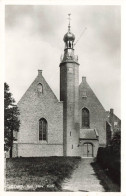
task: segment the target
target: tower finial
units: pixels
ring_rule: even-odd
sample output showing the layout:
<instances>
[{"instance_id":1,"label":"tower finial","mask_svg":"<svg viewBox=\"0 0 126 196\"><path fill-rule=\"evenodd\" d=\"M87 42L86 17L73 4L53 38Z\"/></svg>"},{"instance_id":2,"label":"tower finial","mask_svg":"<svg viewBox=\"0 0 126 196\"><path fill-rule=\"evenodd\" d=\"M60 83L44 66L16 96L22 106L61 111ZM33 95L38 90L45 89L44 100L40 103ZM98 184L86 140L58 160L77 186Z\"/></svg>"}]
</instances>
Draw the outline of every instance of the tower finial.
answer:
<instances>
[{"instance_id":1,"label":"tower finial","mask_svg":"<svg viewBox=\"0 0 126 196\"><path fill-rule=\"evenodd\" d=\"M70 23L71 17L70 19L71 13L69 13L68 16L69 23L68 26L68 32L70 32L70 26L71 28Z\"/></svg>"}]
</instances>

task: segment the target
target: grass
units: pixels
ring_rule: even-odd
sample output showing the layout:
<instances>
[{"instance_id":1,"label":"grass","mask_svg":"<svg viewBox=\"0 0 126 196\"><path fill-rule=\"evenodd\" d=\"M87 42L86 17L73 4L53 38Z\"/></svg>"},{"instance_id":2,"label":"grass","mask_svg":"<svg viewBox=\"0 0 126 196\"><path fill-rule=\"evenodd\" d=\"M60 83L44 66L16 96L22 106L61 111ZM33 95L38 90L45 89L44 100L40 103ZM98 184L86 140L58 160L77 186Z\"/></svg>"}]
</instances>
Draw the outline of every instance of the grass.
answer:
<instances>
[{"instance_id":1,"label":"grass","mask_svg":"<svg viewBox=\"0 0 126 196\"><path fill-rule=\"evenodd\" d=\"M9 191L61 191L61 184L65 178L69 178L70 177L73 170L77 167L79 162L82 159L79 157L33 157L35 158L32 157L28 158L15 158L7 159L6 162L6 190Z\"/></svg>"}]
</instances>

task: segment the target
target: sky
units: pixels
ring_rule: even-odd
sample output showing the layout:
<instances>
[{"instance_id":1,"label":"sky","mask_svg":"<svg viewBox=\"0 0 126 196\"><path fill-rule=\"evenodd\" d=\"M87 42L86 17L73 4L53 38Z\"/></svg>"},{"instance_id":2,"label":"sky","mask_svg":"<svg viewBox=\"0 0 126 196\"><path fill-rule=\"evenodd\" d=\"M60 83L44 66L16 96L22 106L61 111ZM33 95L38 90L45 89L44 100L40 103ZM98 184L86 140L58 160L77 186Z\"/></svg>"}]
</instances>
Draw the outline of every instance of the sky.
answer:
<instances>
[{"instance_id":1,"label":"sky","mask_svg":"<svg viewBox=\"0 0 126 196\"><path fill-rule=\"evenodd\" d=\"M78 55L79 63L79 80L81 83L82 76L86 76L88 83L106 110L114 109L114 113L119 117L121 117L121 62L120 52L121 42L120 43L121 35L121 13L120 6L110 5L105 6L103 5L91 5L87 6L83 5L79 6L47 5L6 5L5 10L5 30L6 34L5 41L6 48L5 52L6 56L5 61L6 61L5 72L5 80L9 85L14 98L18 102L33 81L37 76L38 69L42 69L44 78L50 86L59 100L59 70L60 58L64 51L64 46L63 37L68 28L68 13L71 13L71 30L76 37L75 42L80 38L75 47L75 54ZM80 36L85 27L88 29Z\"/></svg>"}]
</instances>

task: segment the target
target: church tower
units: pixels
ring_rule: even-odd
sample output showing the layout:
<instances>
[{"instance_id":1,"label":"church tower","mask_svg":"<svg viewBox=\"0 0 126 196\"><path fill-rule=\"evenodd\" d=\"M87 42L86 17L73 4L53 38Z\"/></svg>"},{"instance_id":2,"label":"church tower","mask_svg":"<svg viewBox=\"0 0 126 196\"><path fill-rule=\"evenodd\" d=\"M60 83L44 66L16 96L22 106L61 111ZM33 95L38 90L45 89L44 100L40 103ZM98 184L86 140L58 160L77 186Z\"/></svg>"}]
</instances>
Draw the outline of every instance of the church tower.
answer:
<instances>
[{"instance_id":1,"label":"church tower","mask_svg":"<svg viewBox=\"0 0 126 196\"><path fill-rule=\"evenodd\" d=\"M68 31L64 36L63 41L64 39L65 45L64 54L61 60L60 67L60 101L63 101L63 148L63 152L64 156L77 156L79 137L79 67L78 58L74 53L74 43L75 37L73 33L71 32L70 19L70 15L69 13L69 18Z\"/></svg>"}]
</instances>

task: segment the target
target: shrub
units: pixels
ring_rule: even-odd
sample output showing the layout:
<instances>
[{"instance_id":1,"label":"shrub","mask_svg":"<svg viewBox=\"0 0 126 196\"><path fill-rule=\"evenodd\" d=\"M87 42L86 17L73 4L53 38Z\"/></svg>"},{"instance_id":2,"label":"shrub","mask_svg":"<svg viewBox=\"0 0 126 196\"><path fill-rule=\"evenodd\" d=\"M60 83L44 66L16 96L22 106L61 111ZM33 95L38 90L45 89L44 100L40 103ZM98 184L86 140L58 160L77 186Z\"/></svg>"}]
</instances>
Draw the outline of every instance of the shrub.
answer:
<instances>
[{"instance_id":1,"label":"shrub","mask_svg":"<svg viewBox=\"0 0 126 196\"><path fill-rule=\"evenodd\" d=\"M101 165L102 168L108 171L108 173L111 177L116 183L120 184L120 175L121 171L120 160L118 156L116 156L115 150L114 152L112 146L109 147L105 147L107 148L100 147L98 150L97 158L97 162Z\"/></svg>"}]
</instances>

